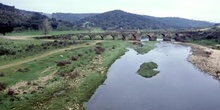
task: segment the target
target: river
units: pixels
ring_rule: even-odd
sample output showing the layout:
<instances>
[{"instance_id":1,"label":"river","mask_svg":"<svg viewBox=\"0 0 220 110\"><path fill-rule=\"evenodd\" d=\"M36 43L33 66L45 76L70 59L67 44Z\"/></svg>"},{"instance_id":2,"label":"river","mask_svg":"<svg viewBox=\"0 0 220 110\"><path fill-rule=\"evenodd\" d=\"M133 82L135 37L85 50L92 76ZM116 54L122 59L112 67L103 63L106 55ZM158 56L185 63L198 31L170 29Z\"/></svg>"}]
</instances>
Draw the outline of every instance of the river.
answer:
<instances>
[{"instance_id":1,"label":"river","mask_svg":"<svg viewBox=\"0 0 220 110\"><path fill-rule=\"evenodd\" d=\"M130 49L120 58L113 63L109 69L107 74L107 78L103 85L99 86L99 87L89 101L85 105L88 110L220 110L220 86L219 82L207 74L202 72L197 69L190 63L187 60L188 55L191 54L190 47L183 46L179 45L175 45L168 43L164 42L156 43L156 48L150 51L149 53L141 55L132 49ZM142 63L151 61L156 62L158 66L157 70L161 72L157 74L157 75L151 78L145 78L136 73Z\"/></svg>"}]
</instances>

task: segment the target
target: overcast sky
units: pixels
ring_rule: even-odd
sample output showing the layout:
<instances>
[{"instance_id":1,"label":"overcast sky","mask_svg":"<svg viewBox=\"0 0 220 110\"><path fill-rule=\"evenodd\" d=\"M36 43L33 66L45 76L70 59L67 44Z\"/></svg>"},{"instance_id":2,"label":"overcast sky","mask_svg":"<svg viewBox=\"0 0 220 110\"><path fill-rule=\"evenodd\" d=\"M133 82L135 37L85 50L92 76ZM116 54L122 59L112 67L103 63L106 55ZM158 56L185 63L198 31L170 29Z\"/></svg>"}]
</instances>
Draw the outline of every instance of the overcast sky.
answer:
<instances>
[{"instance_id":1,"label":"overcast sky","mask_svg":"<svg viewBox=\"0 0 220 110\"><path fill-rule=\"evenodd\" d=\"M149 15L159 17L179 17L198 20L204 20L214 22L220 22L220 1L218 0L0 0L3 4L14 6L19 9L21 9L31 11L35 11L47 13L61 12L66 13L100 13L117 9L123 10L129 12L138 14Z\"/></svg>"}]
</instances>

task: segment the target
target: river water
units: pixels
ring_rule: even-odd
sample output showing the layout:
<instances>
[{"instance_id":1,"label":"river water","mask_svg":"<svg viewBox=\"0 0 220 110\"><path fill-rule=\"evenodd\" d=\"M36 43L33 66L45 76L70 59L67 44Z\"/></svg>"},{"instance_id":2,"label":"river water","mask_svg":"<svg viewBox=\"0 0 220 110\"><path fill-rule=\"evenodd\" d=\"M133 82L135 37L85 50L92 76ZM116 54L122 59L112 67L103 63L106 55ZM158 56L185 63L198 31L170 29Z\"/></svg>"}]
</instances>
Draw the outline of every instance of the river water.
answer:
<instances>
[{"instance_id":1,"label":"river water","mask_svg":"<svg viewBox=\"0 0 220 110\"><path fill-rule=\"evenodd\" d=\"M187 60L188 55L191 54L190 47L183 46L179 45L174 45L166 42L162 42L157 44L155 49L146 54L142 55L138 55L137 52L132 49L130 49L120 58L114 62L111 66L108 71L107 78L104 83L104 84L99 87L89 101L85 105L88 110L220 110L220 86L219 81L215 80L210 76L202 72L197 69L190 63ZM145 78L141 76L136 73L142 63L152 61L158 64L157 70L161 72L157 74L157 75L151 78Z\"/></svg>"}]
</instances>

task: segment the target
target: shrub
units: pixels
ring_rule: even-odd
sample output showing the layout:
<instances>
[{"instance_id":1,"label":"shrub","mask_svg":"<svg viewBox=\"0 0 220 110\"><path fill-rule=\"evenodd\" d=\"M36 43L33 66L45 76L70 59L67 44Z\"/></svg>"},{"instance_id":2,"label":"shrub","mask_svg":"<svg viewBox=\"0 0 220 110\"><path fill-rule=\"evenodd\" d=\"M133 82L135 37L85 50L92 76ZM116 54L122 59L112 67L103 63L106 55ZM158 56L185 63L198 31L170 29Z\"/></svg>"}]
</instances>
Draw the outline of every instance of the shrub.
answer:
<instances>
[{"instance_id":1,"label":"shrub","mask_svg":"<svg viewBox=\"0 0 220 110\"><path fill-rule=\"evenodd\" d=\"M60 76L65 78L68 79L74 79L79 76L79 72L78 71L74 71L72 72L67 73L63 72L61 73Z\"/></svg>"},{"instance_id":2,"label":"shrub","mask_svg":"<svg viewBox=\"0 0 220 110\"><path fill-rule=\"evenodd\" d=\"M73 56L71 58L72 61L77 61L77 58Z\"/></svg>"},{"instance_id":3,"label":"shrub","mask_svg":"<svg viewBox=\"0 0 220 110\"><path fill-rule=\"evenodd\" d=\"M28 72L30 70L27 68L20 68L19 67L18 72Z\"/></svg>"},{"instance_id":4,"label":"shrub","mask_svg":"<svg viewBox=\"0 0 220 110\"><path fill-rule=\"evenodd\" d=\"M15 93L15 91L11 89L9 89L7 93L9 96L13 96Z\"/></svg>"},{"instance_id":5,"label":"shrub","mask_svg":"<svg viewBox=\"0 0 220 110\"><path fill-rule=\"evenodd\" d=\"M84 56L82 54L78 54L79 57Z\"/></svg>"},{"instance_id":6,"label":"shrub","mask_svg":"<svg viewBox=\"0 0 220 110\"><path fill-rule=\"evenodd\" d=\"M2 83L0 83L0 91L1 91L5 89L5 85Z\"/></svg>"},{"instance_id":7,"label":"shrub","mask_svg":"<svg viewBox=\"0 0 220 110\"><path fill-rule=\"evenodd\" d=\"M65 66L67 64L71 64L71 62L67 61L61 61L57 63L57 66Z\"/></svg>"},{"instance_id":8,"label":"shrub","mask_svg":"<svg viewBox=\"0 0 220 110\"><path fill-rule=\"evenodd\" d=\"M16 53L16 51L2 47L0 47L0 56L3 55L15 55Z\"/></svg>"},{"instance_id":9,"label":"shrub","mask_svg":"<svg viewBox=\"0 0 220 110\"><path fill-rule=\"evenodd\" d=\"M102 46L102 44L103 43L99 42L95 44L98 45Z\"/></svg>"},{"instance_id":10,"label":"shrub","mask_svg":"<svg viewBox=\"0 0 220 110\"><path fill-rule=\"evenodd\" d=\"M0 73L0 77L4 77L5 76L4 73Z\"/></svg>"},{"instance_id":11,"label":"shrub","mask_svg":"<svg viewBox=\"0 0 220 110\"><path fill-rule=\"evenodd\" d=\"M104 52L105 50L105 48L99 46L98 45L95 49L96 54L100 54Z\"/></svg>"},{"instance_id":12,"label":"shrub","mask_svg":"<svg viewBox=\"0 0 220 110\"><path fill-rule=\"evenodd\" d=\"M112 49L115 49L117 47L114 45L113 44Z\"/></svg>"}]
</instances>

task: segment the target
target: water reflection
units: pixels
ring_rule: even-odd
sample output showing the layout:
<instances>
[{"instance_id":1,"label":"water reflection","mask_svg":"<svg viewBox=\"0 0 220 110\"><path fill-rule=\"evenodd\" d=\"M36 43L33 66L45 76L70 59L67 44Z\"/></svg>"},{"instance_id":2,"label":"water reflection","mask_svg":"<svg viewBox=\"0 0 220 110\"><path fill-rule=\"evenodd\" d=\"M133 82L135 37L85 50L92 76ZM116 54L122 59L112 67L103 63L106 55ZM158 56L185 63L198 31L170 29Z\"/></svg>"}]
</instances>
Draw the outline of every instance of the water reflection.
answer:
<instances>
[{"instance_id":1,"label":"water reflection","mask_svg":"<svg viewBox=\"0 0 220 110\"><path fill-rule=\"evenodd\" d=\"M111 66L108 72L108 75L104 85L100 86L92 97L86 105L88 110L209 110L219 110L220 106L220 86L217 80L213 80L212 76L205 75L197 69L193 68L195 67L187 61L187 57L190 53L190 48L188 47L170 44L168 43L162 42L158 43L156 48L148 53L143 55L137 54L134 50L130 49L126 54L119 59L113 64ZM136 73L142 63L152 61L158 64L158 69L160 72L159 74L149 79L144 78L137 74Z\"/></svg>"}]
</instances>

